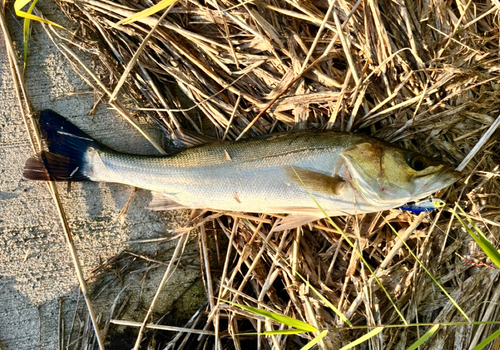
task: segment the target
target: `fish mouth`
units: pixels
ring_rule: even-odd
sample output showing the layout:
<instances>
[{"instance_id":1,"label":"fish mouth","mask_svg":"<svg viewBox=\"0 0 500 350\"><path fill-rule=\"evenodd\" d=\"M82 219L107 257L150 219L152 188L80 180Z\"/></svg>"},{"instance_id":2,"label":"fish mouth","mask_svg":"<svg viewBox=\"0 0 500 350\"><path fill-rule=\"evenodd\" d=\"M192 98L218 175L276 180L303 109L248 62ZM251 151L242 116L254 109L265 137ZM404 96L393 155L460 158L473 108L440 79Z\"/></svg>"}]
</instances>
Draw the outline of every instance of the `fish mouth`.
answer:
<instances>
[{"instance_id":1,"label":"fish mouth","mask_svg":"<svg viewBox=\"0 0 500 350\"><path fill-rule=\"evenodd\" d=\"M442 189L447 187L451 185L457 181L461 178L461 173L456 171L449 167L445 167L438 172L435 176L431 176L426 183L424 188L427 195L431 194Z\"/></svg>"},{"instance_id":2,"label":"fish mouth","mask_svg":"<svg viewBox=\"0 0 500 350\"><path fill-rule=\"evenodd\" d=\"M436 180L436 182L440 180L443 184L443 188L449 186L457 181L461 178L461 173L450 168L445 168Z\"/></svg>"}]
</instances>

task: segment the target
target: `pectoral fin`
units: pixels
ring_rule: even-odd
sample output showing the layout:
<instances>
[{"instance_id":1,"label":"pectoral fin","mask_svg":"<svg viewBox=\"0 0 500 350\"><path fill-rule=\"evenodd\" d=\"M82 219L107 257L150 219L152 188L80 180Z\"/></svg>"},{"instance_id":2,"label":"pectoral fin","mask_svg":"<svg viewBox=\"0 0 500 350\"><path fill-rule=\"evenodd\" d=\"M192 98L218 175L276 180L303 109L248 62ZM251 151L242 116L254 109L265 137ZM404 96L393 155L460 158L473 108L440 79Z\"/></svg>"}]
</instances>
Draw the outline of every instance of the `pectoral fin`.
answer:
<instances>
[{"instance_id":1,"label":"pectoral fin","mask_svg":"<svg viewBox=\"0 0 500 350\"><path fill-rule=\"evenodd\" d=\"M290 166L288 166L284 169L289 180L300 186L304 186L309 191L317 193L322 193L328 195L338 195L341 193L342 189L346 182L345 180L338 176L330 176L326 174L307 169Z\"/></svg>"}]
</instances>

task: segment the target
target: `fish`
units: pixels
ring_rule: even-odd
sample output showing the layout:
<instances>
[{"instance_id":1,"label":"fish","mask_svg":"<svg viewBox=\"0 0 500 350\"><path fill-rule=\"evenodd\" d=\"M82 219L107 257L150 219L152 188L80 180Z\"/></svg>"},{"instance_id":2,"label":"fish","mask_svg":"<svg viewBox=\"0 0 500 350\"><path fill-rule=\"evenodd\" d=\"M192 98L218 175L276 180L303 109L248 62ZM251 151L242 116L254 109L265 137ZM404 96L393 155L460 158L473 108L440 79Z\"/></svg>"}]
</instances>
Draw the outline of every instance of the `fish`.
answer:
<instances>
[{"instance_id":1,"label":"fish","mask_svg":"<svg viewBox=\"0 0 500 350\"><path fill-rule=\"evenodd\" d=\"M145 156L120 153L98 142L60 115L50 110L40 112L38 124L41 132L47 140L48 149L29 158L26 162L23 175L25 179L45 181L87 181L120 183L152 191L153 199L149 207L154 210L197 209L274 214L291 214L281 220L280 229L292 228L323 218L325 213L329 216L349 215L376 212L399 207L409 202L417 201L456 182L461 176L452 167L418 153L403 149L381 140L357 133L315 130L286 132L236 141L207 140L203 137L185 137L187 141L179 140L175 149L168 156Z\"/></svg>"},{"instance_id":2,"label":"fish","mask_svg":"<svg viewBox=\"0 0 500 350\"><path fill-rule=\"evenodd\" d=\"M408 203L404 205L399 207L399 209L411 212L414 214L419 214L423 212L427 212L445 207L446 203L442 200L438 198L431 197L431 198L425 200L410 204Z\"/></svg>"}]
</instances>

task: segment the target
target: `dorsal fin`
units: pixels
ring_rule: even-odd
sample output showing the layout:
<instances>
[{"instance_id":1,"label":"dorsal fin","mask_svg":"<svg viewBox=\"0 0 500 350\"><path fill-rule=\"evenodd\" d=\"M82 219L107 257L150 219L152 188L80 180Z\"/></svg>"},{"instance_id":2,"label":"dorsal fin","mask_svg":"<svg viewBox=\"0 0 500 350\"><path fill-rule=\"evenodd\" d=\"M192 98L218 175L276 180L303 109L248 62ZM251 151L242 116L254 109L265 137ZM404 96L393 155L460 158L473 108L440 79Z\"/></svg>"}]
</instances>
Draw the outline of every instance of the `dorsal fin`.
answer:
<instances>
[{"instance_id":1,"label":"dorsal fin","mask_svg":"<svg viewBox=\"0 0 500 350\"><path fill-rule=\"evenodd\" d=\"M217 139L195 132L187 130L181 129L177 129L172 133L172 137L173 141L175 147L180 149L191 148L218 141Z\"/></svg>"}]
</instances>

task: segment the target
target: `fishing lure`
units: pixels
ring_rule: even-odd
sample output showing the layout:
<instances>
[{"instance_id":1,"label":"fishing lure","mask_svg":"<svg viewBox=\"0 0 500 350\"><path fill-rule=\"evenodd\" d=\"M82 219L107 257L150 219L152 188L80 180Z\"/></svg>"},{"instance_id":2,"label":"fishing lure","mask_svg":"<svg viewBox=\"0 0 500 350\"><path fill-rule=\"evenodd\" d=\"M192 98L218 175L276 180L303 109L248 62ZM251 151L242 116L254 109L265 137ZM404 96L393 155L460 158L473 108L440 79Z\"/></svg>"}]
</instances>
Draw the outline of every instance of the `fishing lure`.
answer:
<instances>
[{"instance_id":1,"label":"fishing lure","mask_svg":"<svg viewBox=\"0 0 500 350\"><path fill-rule=\"evenodd\" d=\"M426 212L431 211L435 209L443 208L446 204L443 200L436 198L431 197L431 198L412 204L407 204L400 207L398 208L404 210L409 211L415 214L419 214L423 212Z\"/></svg>"}]
</instances>

